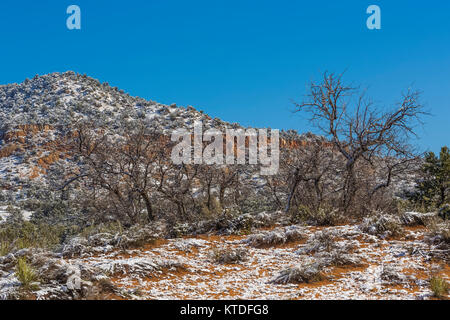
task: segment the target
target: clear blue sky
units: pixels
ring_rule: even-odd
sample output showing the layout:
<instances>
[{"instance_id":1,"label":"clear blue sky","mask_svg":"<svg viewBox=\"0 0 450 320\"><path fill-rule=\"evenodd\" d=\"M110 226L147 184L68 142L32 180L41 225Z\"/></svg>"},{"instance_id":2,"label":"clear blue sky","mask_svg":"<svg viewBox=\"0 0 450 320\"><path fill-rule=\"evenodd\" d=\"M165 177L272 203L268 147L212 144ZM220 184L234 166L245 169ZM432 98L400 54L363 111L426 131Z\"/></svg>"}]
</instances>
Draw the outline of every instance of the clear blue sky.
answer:
<instances>
[{"instance_id":1,"label":"clear blue sky","mask_svg":"<svg viewBox=\"0 0 450 320\"><path fill-rule=\"evenodd\" d=\"M249 126L296 129L302 132L311 130L307 121L292 112L291 100L300 100L310 79L318 78L324 70L340 72L347 68L346 79L355 83L371 87L369 93L382 104L391 104L399 100L401 91L411 85L424 91L423 100L433 116L426 118L426 125L419 130L423 138L418 142L422 149L437 151L444 144L450 145L450 1L436 0L409 0L381 1L349 0L283 1L209 0L205 1L143 0L87 0L23 1L17 0L0 2L0 83L20 82L37 74L71 70L88 75L123 89L131 94L168 104L191 105L215 117ZM70 32L66 27L66 8L72 4L80 5L82 13L82 30ZM371 30L366 29L366 8L371 4L380 5L382 14L382 30Z\"/></svg>"}]
</instances>

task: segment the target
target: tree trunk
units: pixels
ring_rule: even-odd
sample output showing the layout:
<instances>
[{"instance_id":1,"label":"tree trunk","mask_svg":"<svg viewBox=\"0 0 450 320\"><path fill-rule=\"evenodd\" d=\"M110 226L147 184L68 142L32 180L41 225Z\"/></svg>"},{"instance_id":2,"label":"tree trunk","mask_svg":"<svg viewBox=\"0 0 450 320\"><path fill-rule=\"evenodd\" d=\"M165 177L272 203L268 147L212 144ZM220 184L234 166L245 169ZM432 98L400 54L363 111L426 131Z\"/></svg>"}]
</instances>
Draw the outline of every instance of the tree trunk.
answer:
<instances>
[{"instance_id":1,"label":"tree trunk","mask_svg":"<svg viewBox=\"0 0 450 320\"><path fill-rule=\"evenodd\" d=\"M318 177L314 179L314 186L316 194L316 209L317 211L320 207L322 202L322 191L320 187L320 181L321 177Z\"/></svg>"},{"instance_id":2,"label":"tree trunk","mask_svg":"<svg viewBox=\"0 0 450 320\"><path fill-rule=\"evenodd\" d=\"M149 198L145 192L143 192L142 194L141 192L141 197L142 197L144 201L146 206L147 214L149 221L154 221L153 209L152 208L151 202Z\"/></svg>"},{"instance_id":3,"label":"tree trunk","mask_svg":"<svg viewBox=\"0 0 450 320\"><path fill-rule=\"evenodd\" d=\"M294 182L290 192L285 210L285 213L288 213L291 207L292 200L296 189L299 182L298 173L299 175L299 169L297 168L294 175Z\"/></svg>"},{"instance_id":4,"label":"tree trunk","mask_svg":"<svg viewBox=\"0 0 450 320\"><path fill-rule=\"evenodd\" d=\"M224 208L224 199L225 189L227 188L220 186L219 191L219 202L222 208Z\"/></svg>"},{"instance_id":5,"label":"tree trunk","mask_svg":"<svg viewBox=\"0 0 450 320\"><path fill-rule=\"evenodd\" d=\"M347 166L347 174L344 187L343 204L342 203L343 207L345 213L347 213L351 206L353 201L356 190L356 179L354 169L354 162Z\"/></svg>"}]
</instances>

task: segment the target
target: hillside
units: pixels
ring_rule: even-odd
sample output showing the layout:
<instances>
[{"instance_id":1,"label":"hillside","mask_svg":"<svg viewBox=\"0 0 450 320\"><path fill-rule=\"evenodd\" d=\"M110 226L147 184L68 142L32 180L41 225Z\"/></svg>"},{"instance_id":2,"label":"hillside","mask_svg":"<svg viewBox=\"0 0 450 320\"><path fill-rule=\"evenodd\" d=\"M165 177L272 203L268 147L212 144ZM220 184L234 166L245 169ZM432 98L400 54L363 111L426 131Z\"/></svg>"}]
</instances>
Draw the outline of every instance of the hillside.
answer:
<instances>
[{"instance_id":1,"label":"hillside","mask_svg":"<svg viewBox=\"0 0 450 320\"><path fill-rule=\"evenodd\" d=\"M133 97L121 90L89 77L68 71L64 73L54 73L27 79L21 84L0 85L0 169L0 188L9 189L26 184L30 181L46 182L45 177L48 168L58 160L64 164L65 150L61 149L62 141L73 129L75 124L86 121L120 135L129 123L138 120L144 122L147 127L168 136L176 129L183 128L192 129L194 121L201 121L205 130L212 128L222 129L227 128L242 128L238 123L231 124L210 116L190 106L165 105L137 97ZM283 132L281 133L282 145L290 144L297 147L310 141L322 138L310 134L300 135L293 131Z\"/></svg>"},{"instance_id":2,"label":"hillside","mask_svg":"<svg viewBox=\"0 0 450 320\"><path fill-rule=\"evenodd\" d=\"M332 141L310 133L300 134L292 130L280 132L280 170L272 176L260 176L258 165L176 165L170 159L170 135L174 129L193 127L195 121L202 121L204 129L242 128L239 124L225 122L190 107L169 106L129 95L123 91L74 72L64 72L35 77L22 83L0 86L0 299L434 299L448 296L442 284L450 279L448 205L428 212L407 197L407 192L413 193L421 176L422 159L379 154L361 159L350 173L345 150L340 151Z\"/></svg>"},{"instance_id":3,"label":"hillside","mask_svg":"<svg viewBox=\"0 0 450 320\"><path fill-rule=\"evenodd\" d=\"M175 128L192 126L195 120L202 121L205 127L218 126L224 126L223 122L217 119L213 119L191 107L185 108L174 105L168 106L139 98L130 96L119 89L110 87L107 83L101 83L91 78L70 72L65 72L35 77L20 84L12 84L0 86L0 162L2 183L0 187L9 188L23 184L30 180L34 180L45 174L48 167L56 161L64 158L64 150L59 149L61 140L72 129L74 124L83 121L93 122L99 127L105 127L119 135L128 122L137 119L143 120L149 127L154 128L164 134L169 134Z\"/></svg>"}]
</instances>

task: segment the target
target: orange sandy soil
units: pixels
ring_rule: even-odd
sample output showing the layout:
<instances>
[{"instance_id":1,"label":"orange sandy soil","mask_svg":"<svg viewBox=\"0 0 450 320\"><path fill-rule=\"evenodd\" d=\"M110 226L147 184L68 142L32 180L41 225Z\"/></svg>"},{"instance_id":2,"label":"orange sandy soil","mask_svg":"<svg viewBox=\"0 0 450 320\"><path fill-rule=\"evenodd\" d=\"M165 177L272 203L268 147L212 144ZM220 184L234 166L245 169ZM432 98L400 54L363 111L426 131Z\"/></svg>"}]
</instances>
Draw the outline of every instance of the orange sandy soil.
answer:
<instances>
[{"instance_id":1,"label":"orange sandy soil","mask_svg":"<svg viewBox=\"0 0 450 320\"><path fill-rule=\"evenodd\" d=\"M341 231L337 241L351 241L355 246L353 253L359 255L363 264L359 266L329 267L324 270L324 280L313 283L287 284L273 284L269 283L279 272L286 268L301 265L304 257L295 252L303 246L306 240L301 240L276 246L265 246L261 248L253 248L242 242L247 236L228 236L206 235L159 241L136 250L120 251L104 256L85 258L86 263L96 263L108 261L124 261L139 259L175 261L179 267L162 269L150 274L141 275L120 273L111 275L111 279L116 286L127 293L123 297L135 299L432 299L428 283L432 274L438 274L449 282L450 276L450 265L437 261L431 261L422 255L414 255L407 253L412 247L421 248L426 252L427 246L423 241L424 227L406 228L406 235L399 239L380 240L359 232L356 226L340 226L320 229L329 229ZM248 253L248 260L237 264L216 264L211 260L210 253L214 248L244 248ZM380 274L385 266L393 266L407 279L401 283L392 283L381 280ZM307 237L311 237L319 229L305 226Z\"/></svg>"}]
</instances>

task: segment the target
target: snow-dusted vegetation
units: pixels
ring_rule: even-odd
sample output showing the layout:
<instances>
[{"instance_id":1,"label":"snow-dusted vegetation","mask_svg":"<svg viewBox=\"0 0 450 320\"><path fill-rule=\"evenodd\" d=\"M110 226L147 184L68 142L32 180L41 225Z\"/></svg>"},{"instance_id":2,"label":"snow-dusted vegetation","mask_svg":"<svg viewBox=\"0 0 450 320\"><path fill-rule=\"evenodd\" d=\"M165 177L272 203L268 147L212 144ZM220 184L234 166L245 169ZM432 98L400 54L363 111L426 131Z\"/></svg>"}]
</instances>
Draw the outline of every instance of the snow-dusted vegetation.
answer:
<instances>
[{"instance_id":1,"label":"snow-dusted vegetation","mask_svg":"<svg viewBox=\"0 0 450 320\"><path fill-rule=\"evenodd\" d=\"M297 105L300 112L306 110L326 128L322 136L290 130L280 133L280 170L275 176L260 176L258 165L175 165L170 160L172 129L192 128L194 121L202 121L204 128L237 128L241 126L214 119L192 107L169 106L131 96L120 90L83 75L67 72L35 77L22 83L0 86L0 299L365 299L414 299L447 298L449 276L450 156L445 147L439 156L414 154L407 144L410 120L421 114L416 92L407 95L401 108L379 115L366 106L365 118L349 109L342 110L330 97L340 90L346 90L340 79L325 77L323 83L312 86L310 100ZM335 123L338 113L345 121Z\"/></svg>"}]
</instances>

